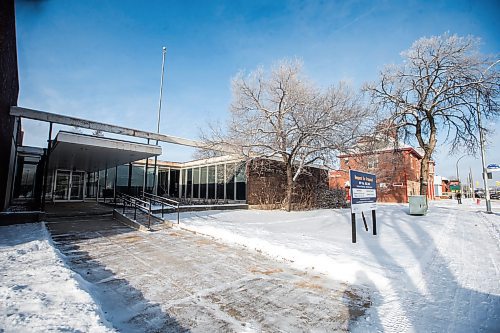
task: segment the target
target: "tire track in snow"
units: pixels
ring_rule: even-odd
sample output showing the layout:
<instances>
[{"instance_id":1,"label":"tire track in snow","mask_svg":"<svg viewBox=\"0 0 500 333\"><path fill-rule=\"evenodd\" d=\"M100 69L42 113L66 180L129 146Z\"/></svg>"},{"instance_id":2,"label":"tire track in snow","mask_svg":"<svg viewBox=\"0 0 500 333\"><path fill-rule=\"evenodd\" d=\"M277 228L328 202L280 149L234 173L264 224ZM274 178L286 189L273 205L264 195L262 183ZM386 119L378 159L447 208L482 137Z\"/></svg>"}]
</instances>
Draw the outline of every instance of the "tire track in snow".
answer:
<instances>
[{"instance_id":1,"label":"tire track in snow","mask_svg":"<svg viewBox=\"0 0 500 333\"><path fill-rule=\"evenodd\" d=\"M411 268L402 272L403 276L392 276L391 290L384 290L385 298L380 308L388 307L387 312L381 316L385 332L411 332L417 330L418 322L421 318L421 310L427 307L428 300L434 297L429 287L428 282L441 281L439 272L441 271L443 263L441 249L447 248L450 241L449 235L453 232L456 223L456 215L450 211L447 218L438 234L434 239L433 246L425 250L423 255L419 261L419 266Z\"/></svg>"}]
</instances>

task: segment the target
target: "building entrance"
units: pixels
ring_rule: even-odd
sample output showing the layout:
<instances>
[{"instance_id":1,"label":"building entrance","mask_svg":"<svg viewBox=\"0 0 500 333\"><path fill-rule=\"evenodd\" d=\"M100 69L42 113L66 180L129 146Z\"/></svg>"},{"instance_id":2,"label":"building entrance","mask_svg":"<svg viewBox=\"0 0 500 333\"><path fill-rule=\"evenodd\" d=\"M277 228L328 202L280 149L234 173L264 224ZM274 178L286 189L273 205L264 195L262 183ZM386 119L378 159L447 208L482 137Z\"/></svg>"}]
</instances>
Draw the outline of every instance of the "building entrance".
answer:
<instances>
[{"instance_id":1,"label":"building entrance","mask_svg":"<svg viewBox=\"0 0 500 333\"><path fill-rule=\"evenodd\" d=\"M84 197L84 179L85 173L81 171L75 171L61 170L57 169L56 172L54 187L54 201L82 201Z\"/></svg>"}]
</instances>

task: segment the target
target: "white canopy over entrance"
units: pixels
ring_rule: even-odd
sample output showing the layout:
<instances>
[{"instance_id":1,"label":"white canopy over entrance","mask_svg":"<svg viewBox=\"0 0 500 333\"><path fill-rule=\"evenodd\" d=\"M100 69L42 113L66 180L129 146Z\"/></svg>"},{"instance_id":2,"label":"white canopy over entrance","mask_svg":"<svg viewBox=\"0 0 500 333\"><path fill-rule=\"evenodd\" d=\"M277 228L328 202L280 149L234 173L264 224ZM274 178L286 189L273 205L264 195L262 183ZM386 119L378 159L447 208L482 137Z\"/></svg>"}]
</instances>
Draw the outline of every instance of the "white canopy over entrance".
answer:
<instances>
[{"instance_id":1,"label":"white canopy over entrance","mask_svg":"<svg viewBox=\"0 0 500 333\"><path fill-rule=\"evenodd\" d=\"M151 145L113 139L60 131L54 140L50 156L50 169L83 170L81 171L92 172L102 170L155 156L161 155L162 151L160 146Z\"/></svg>"}]
</instances>

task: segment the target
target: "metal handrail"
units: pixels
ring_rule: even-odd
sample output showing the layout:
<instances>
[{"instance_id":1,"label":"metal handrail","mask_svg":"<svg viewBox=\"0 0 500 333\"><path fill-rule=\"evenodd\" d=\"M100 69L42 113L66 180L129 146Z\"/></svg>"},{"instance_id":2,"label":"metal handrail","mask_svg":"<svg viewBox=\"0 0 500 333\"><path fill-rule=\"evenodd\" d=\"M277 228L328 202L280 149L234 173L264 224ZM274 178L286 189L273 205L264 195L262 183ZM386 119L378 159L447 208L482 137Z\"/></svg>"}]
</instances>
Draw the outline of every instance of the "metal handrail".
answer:
<instances>
[{"instance_id":1,"label":"metal handrail","mask_svg":"<svg viewBox=\"0 0 500 333\"><path fill-rule=\"evenodd\" d=\"M128 203L131 207L135 208L134 209L134 220L138 219L137 218L137 210L138 208L144 210L145 210L148 215L148 229L152 228L151 227L151 216L158 219L152 212L152 207L151 201L149 202L143 200L123 193L117 193L117 197L121 199L123 203L123 214L125 214L125 209ZM116 203L115 201L115 205L116 207Z\"/></svg>"},{"instance_id":2,"label":"metal handrail","mask_svg":"<svg viewBox=\"0 0 500 333\"><path fill-rule=\"evenodd\" d=\"M175 200L163 197L149 193L145 192L142 192L142 197L148 199L151 207L152 202L155 202L161 204L162 208L161 209L161 215L163 219L164 213L164 206L168 206L176 209L177 211L177 222L179 225L180 221L180 202Z\"/></svg>"}]
</instances>

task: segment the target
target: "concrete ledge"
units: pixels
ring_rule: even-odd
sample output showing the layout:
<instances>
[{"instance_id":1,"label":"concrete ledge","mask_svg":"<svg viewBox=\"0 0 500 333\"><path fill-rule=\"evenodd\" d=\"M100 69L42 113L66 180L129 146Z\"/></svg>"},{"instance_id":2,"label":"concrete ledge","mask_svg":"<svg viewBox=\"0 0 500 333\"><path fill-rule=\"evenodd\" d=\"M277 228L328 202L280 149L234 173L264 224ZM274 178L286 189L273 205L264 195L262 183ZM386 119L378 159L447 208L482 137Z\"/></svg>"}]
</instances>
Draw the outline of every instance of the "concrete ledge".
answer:
<instances>
[{"instance_id":1,"label":"concrete ledge","mask_svg":"<svg viewBox=\"0 0 500 333\"><path fill-rule=\"evenodd\" d=\"M113 211L113 218L118 221L128 226L137 230L145 232L146 232L150 230L141 224L135 221L130 219L116 210L115 208Z\"/></svg>"},{"instance_id":2,"label":"concrete ledge","mask_svg":"<svg viewBox=\"0 0 500 333\"><path fill-rule=\"evenodd\" d=\"M179 209L180 212L202 211L217 210L239 210L243 209L244 210L249 209L249 204L227 204L225 205L190 205L180 206ZM176 208L163 209L165 214L174 213L178 212ZM156 214L160 214L162 209L153 209L152 212Z\"/></svg>"},{"instance_id":3,"label":"concrete ledge","mask_svg":"<svg viewBox=\"0 0 500 333\"><path fill-rule=\"evenodd\" d=\"M46 216L44 212L38 211L27 211L23 212L0 212L0 226L4 226L16 224L32 223L39 222L45 220Z\"/></svg>"}]
</instances>

